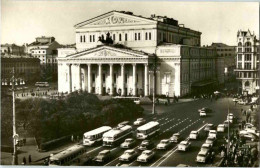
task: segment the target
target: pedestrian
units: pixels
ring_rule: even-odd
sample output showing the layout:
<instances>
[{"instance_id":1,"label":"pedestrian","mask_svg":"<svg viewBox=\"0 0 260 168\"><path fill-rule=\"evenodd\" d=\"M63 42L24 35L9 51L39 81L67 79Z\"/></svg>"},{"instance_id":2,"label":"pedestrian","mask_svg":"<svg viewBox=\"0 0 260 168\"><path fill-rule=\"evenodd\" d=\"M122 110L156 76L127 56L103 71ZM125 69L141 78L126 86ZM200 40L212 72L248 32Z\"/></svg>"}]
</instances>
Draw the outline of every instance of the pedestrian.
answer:
<instances>
[{"instance_id":1,"label":"pedestrian","mask_svg":"<svg viewBox=\"0 0 260 168\"><path fill-rule=\"evenodd\" d=\"M31 156L32 155L29 155L28 160L28 161L30 165L32 161Z\"/></svg>"},{"instance_id":2,"label":"pedestrian","mask_svg":"<svg viewBox=\"0 0 260 168\"><path fill-rule=\"evenodd\" d=\"M26 159L27 158L23 157L23 162L26 166Z\"/></svg>"},{"instance_id":3,"label":"pedestrian","mask_svg":"<svg viewBox=\"0 0 260 168\"><path fill-rule=\"evenodd\" d=\"M71 139L71 141L74 142L74 138L72 134Z\"/></svg>"}]
</instances>

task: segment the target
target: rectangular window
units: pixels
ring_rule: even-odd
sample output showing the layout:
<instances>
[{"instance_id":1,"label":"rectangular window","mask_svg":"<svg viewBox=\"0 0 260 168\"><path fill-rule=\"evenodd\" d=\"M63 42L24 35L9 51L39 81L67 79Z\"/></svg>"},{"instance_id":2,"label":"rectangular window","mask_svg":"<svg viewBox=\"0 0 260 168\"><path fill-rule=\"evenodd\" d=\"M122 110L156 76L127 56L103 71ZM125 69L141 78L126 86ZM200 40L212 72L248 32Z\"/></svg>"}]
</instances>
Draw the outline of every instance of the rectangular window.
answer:
<instances>
[{"instance_id":1,"label":"rectangular window","mask_svg":"<svg viewBox=\"0 0 260 168\"><path fill-rule=\"evenodd\" d=\"M245 52L251 52L251 48L245 48Z\"/></svg>"},{"instance_id":2,"label":"rectangular window","mask_svg":"<svg viewBox=\"0 0 260 168\"><path fill-rule=\"evenodd\" d=\"M95 35L93 35L93 42L95 42Z\"/></svg>"},{"instance_id":3,"label":"rectangular window","mask_svg":"<svg viewBox=\"0 0 260 168\"><path fill-rule=\"evenodd\" d=\"M251 78L251 72L248 72L248 78Z\"/></svg>"},{"instance_id":4,"label":"rectangular window","mask_svg":"<svg viewBox=\"0 0 260 168\"><path fill-rule=\"evenodd\" d=\"M80 36L80 42L82 42L82 36Z\"/></svg>"},{"instance_id":5,"label":"rectangular window","mask_svg":"<svg viewBox=\"0 0 260 168\"><path fill-rule=\"evenodd\" d=\"M125 34L125 41L129 40L127 38L127 34Z\"/></svg>"},{"instance_id":6,"label":"rectangular window","mask_svg":"<svg viewBox=\"0 0 260 168\"><path fill-rule=\"evenodd\" d=\"M237 67L238 69L242 69L242 63L240 62L238 62Z\"/></svg>"},{"instance_id":7,"label":"rectangular window","mask_svg":"<svg viewBox=\"0 0 260 168\"><path fill-rule=\"evenodd\" d=\"M245 61L251 61L251 54L246 54L245 57Z\"/></svg>"},{"instance_id":8,"label":"rectangular window","mask_svg":"<svg viewBox=\"0 0 260 168\"><path fill-rule=\"evenodd\" d=\"M92 42L92 35L90 35L90 42Z\"/></svg>"},{"instance_id":9,"label":"rectangular window","mask_svg":"<svg viewBox=\"0 0 260 168\"><path fill-rule=\"evenodd\" d=\"M238 52L242 52L242 48L238 48Z\"/></svg>"},{"instance_id":10,"label":"rectangular window","mask_svg":"<svg viewBox=\"0 0 260 168\"><path fill-rule=\"evenodd\" d=\"M242 61L242 54L238 54L238 58L237 56L238 61Z\"/></svg>"},{"instance_id":11,"label":"rectangular window","mask_svg":"<svg viewBox=\"0 0 260 168\"><path fill-rule=\"evenodd\" d=\"M135 39L137 42L137 33L135 33Z\"/></svg>"},{"instance_id":12,"label":"rectangular window","mask_svg":"<svg viewBox=\"0 0 260 168\"><path fill-rule=\"evenodd\" d=\"M128 81L128 76L129 75L125 74L125 83L129 82Z\"/></svg>"},{"instance_id":13,"label":"rectangular window","mask_svg":"<svg viewBox=\"0 0 260 168\"><path fill-rule=\"evenodd\" d=\"M149 40L151 40L151 32L149 32Z\"/></svg>"},{"instance_id":14,"label":"rectangular window","mask_svg":"<svg viewBox=\"0 0 260 168\"><path fill-rule=\"evenodd\" d=\"M165 75L165 83L168 84L170 83L170 74L168 73L166 74Z\"/></svg>"},{"instance_id":15,"label":"rectangular window","mask_svg":"<svg viewBox=\"0 0 260 168\"><path fill-rule=\"evenodd\" d=\"M138 33L138 40L141 40L141 33Z\"/></svg>"},{"instance_id":16,"label":"rectangular window","mask_svg":"<svg viewBox=\"0 0 260 168\"><path fill-rule=\"evenodd\" d=\"M119 34L119 41L123 40L122 39L121 34Z\"/></svg>"},{"instance_id":17,"label":"rectangular window","mask_svg":"<svg viewBox=\"0 0 260 168\"><path fill-rule=\"evenodd\" d=\"M85 34L83 37L83 38L84 43L86 39L85 38Z\"/></svg>"},{"instance_id":18,"label":"rectangular window","mask_svg":"<svg viewBox=\"0 0 260 168\"><path fill-rule=\"evenodd\" d=\"M251 63L245 63L245 69L251 69Z\"/></svg>"},{"instance_id":19,"label":"rectangular window","mask_svg":"<svg viewBox=\"0 0 260 168\"><path fill-rule=\"evenodd\" d=\"M146 31L145 36L145 40L148 40L148 35Z\"/></svg>"}]
</instances>

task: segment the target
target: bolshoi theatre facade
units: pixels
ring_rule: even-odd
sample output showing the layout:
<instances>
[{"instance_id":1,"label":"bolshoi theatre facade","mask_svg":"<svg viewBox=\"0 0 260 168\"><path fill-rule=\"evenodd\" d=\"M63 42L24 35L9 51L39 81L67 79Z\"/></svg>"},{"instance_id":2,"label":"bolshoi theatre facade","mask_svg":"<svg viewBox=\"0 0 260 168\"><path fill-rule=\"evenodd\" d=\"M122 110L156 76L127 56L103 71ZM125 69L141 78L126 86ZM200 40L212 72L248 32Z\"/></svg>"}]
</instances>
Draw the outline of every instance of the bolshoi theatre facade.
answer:
<instances>
[{"instance_id":1,"label":"bolshoi theatre facade","mask_svg":"<svg viewBox=\"0 0 260 168\"><path fill-rule=\"evenodd\" d=\"M155 90L157 95L178 96L184 96L191 93L196 93L207 88L214 88L215 86L224 82L224 68L223 57L217 55L216 50L200 46L201 41L201 32L187 28L176 20L166 17L152 15L148 18L134 15L132 12L118 11L111 11L94 18L87 20L75 25L76 37L76 47L72 48L58 48L58 88L59 92L68 93L79 90L104 95L104 94L130 96L150 96L153 92L154 81L156 88Z\"/></svg>"}]
</instances>

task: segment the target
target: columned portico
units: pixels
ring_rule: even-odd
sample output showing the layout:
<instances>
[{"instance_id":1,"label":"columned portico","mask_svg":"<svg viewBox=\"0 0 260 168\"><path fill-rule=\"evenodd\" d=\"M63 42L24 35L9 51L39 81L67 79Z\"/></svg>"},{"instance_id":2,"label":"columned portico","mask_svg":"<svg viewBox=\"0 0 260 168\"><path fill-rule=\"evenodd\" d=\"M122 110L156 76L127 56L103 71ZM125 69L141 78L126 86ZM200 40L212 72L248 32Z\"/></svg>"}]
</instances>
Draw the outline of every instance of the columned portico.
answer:
<instances>
[{"instance_id":1,"label":"columned portico","mask_svg":"<svg viewBox=\"0 0 260 168\"><path fill-rule=\"evenodd\" d=\"M110 80L110 84L109 89L110 87L110 93L108 94L112 95L114 94L113 91L114 93L114 88L113 83L114 79L113 81L113 64L109 64L110 68L110 77L109 75Z\"/></svg>"},{"instance_id":2,"label":"columned portico","mask_svg":"<svg viewBox=\"0 0 260 168\"><path fill-rule=\"evenodd\" d=\"M134 64L136 63L132 64L133 68L133 95L136 96L136 64Z\"/></svg>"},{"instance_id":3,"label":"columned portico","mask_svg":"<svg viewBox=\"0 0 260 168\"><path fill-rule=\"evenodd\" d=\"M145 69L144 74L144 79L145 77L144 82L144 96L148 96L148 92L149 94L148 90L149 86L148 88L148 64L144 64Z\"/></svg>"},{"instance_id":4,"label":"columned portico","mask_svg":"<svg viewBox=\"0 0 260 168\"><path fill-rule=\"evenodd\" d=\"M121 95L124 96L125 94L125 75L124 77L125 73L125 68L124 70L125 66L124 64L121 64Z\"/></svg>"},{"instance_id":5,"label":"columned portico","mask_svg":"<svg viewBox=\"0 0 260 168\"><path fill-rule=\"evenodd\" d=\"M92 85L91 72L91 64L88 64L88 93L91 93L92 91Z\"/></svg>"}]
</instances>

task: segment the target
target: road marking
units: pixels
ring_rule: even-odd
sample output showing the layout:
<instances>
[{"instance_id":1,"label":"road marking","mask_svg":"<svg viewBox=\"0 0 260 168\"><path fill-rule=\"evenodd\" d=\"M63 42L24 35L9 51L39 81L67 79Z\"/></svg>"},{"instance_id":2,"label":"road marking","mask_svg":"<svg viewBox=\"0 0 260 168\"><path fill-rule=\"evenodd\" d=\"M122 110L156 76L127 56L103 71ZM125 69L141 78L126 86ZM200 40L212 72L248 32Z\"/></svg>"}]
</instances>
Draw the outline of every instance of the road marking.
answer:
<instances>
[{"instance_id":1,"label":"road marking","mask_svg":"<svg viewBox=\"0 0 260 168\"><path fill-rule=\"evenodd\" d=\"M163 162L167 159L174 153L177 151L177 146L171 150L164 155L156 161L156 162L151 165L151 168L153 166L163 158L164 158L157 166L156 167L160 166ZM206 124L204 125L197 130L198 132L206 126L208 124ZM189 136L188 138L185 139L188 140L189 140ZM163 157L167 157L165 158Z\"/></svg>"},{"instance_id":2,"label":"road marking","mask_svg":"<svg viewBox=\"0 0 260 168\"><path fill-rule=\"evenodd\" d=\"M92 150L87 152L87 154L88 154L102 147L103 146L100 146Z\"/></svg>"}]
</instances>

